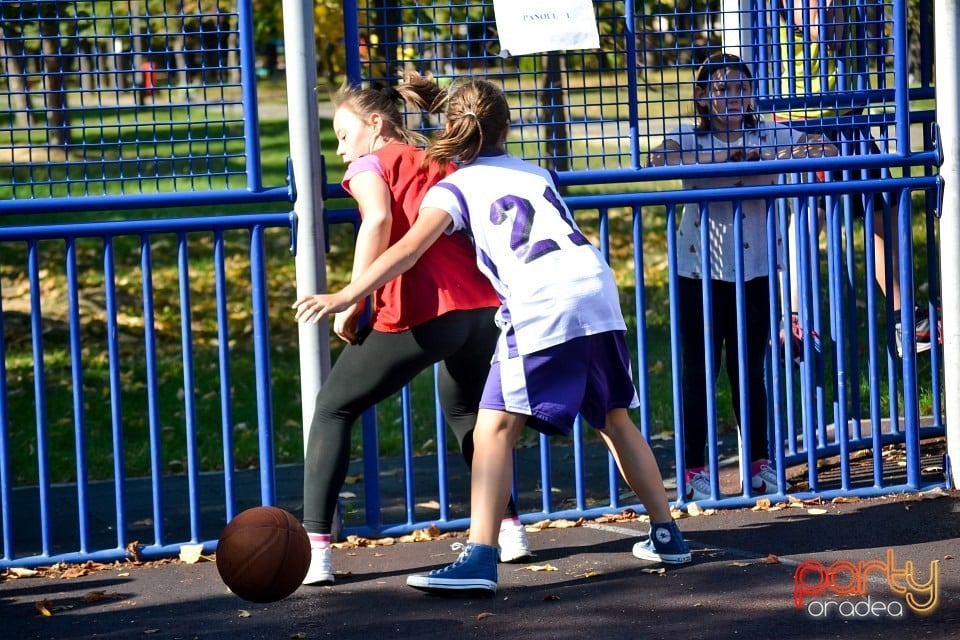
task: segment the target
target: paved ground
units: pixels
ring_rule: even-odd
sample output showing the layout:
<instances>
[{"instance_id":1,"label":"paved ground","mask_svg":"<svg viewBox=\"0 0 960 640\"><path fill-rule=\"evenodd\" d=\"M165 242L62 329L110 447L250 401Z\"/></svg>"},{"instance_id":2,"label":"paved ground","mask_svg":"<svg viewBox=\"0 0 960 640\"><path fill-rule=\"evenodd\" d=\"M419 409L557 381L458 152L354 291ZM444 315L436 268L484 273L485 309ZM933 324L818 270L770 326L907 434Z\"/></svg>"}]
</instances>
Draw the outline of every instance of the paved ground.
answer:
<instances>
[{"instance_id":1,"label":"paved ground","mask_svg":"<svg viewBox=\"0 0 960 640\"><path fill-rule=\"evenodd\" d=\"M530 531L530 542L537 555L530 565L501 565L499 590L493 598L447 600L428 596L405 586L405 576L452 561L451 539L333 551L338 583L331 587L302 588L286 599L266 606L244 602L225 589L212 562L125 564L73 578L55 577L7 578L0 583L0 618L5 639L120 638L219 639L334 638L581 638L591 633L610 638L960 638L960 491L935 491L928 494L780 508L766 511L730 510L681 519L680 525L694 550L694 563L676 568L644 563L630 556L630 547L647 526L638 520L584 523L580 526ZM838 599L830 592L808 595L801 610L794 607L794 575L800 562L818 560L826 571L837 562L879 561L864 582L871 610L865 595ZM912 577L918 606L937 601L928 615L917 615L890 584L905 584ZM804 582L812 591L818 577L813 573ZM832 602L826 616L820 616L825 601ZM840 576L837 589L851 584ZM886 581L893 568L894 583Z\"/></svg>"}]
</instances>

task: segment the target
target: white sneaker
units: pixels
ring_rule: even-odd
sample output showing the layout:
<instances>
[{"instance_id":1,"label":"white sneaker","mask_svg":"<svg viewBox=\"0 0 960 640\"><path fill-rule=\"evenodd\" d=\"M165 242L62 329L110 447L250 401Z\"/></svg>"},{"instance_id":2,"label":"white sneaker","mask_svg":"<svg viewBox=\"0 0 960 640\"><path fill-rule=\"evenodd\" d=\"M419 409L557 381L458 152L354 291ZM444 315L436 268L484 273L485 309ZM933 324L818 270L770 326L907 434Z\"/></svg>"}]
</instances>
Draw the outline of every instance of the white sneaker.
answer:
<instances>
[{"instance_id":1,"label":"white sneaker","mask_svg":"<svg viewBox=\"0 0 960 640\"><path fill-rule=\"evenodd\" d=\"M311 561L310 566L306 575L302 582L303 585L328 585L334 583L334 574L332 568L332 557L331 548L329 546L321 548L311 548Z\"/></svg>"},{"instance_id":2,"label":"white sneaker","mask_svg":"<svg viewBox=\"0 0 960 640\"><path fill-rule=\"evenodd\" d=\"M711 499L711 482L710 477L707 471L696 472L685 481L685 502L693 502Z\"/></svg>"},{"instance_id":3,"label":"white sneaker","mask_svg":"<svg viewBox=\"0 0 960 640\"><path fill-rule=\"evenodd\" d=\"M503 563L515 563L529 560L533 555L529 549L525 526L517 520L503 520L498 537L499 553L499 560Z\"/></svg>"},{"instance_id":4,"label":"white sneaker","mask_svg":"<svg viewBox=\"0 0 960 640\"><path fill-rule=\"evenodd\" d=\"M759 472L751 476L751 486L754 493L761 494L776 493L778 485L778 479L776 471L772 464L768 460L760 465Z\"/></svg>"}]
</instances>

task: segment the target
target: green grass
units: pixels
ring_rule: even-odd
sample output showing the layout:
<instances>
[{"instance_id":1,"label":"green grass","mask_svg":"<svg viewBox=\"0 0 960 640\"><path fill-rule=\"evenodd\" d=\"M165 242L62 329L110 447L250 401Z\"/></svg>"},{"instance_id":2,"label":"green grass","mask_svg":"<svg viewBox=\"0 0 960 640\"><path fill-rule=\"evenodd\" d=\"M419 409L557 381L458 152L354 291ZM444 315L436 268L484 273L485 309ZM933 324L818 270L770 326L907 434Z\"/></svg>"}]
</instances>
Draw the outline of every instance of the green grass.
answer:
<instances>
[{"instance_id":1,"label":"green grass","mask_svg":"<svg viewBox=\"0 0 960 640\"><path fill-rule=\"evenodd\" d=\"M74 425L78 418L73 402L63 242L40 242L44 388L50 475L55 482L76 479ZM25 249L5 243L0 249L11 449L15 484L36 482L38 447L34 370ZM290 306L295 296L295 275L287 231L280 229L267 233L270 352L275 455L279 463L297 463L303 456L297 331ZM82 409L89 479L112 478L115 455L111 430L103 283L103 244L97 240L81 240L76 247L80 292L84 402ZM186 460L185 403L176 241L168 234L152 242L156 309L160 471L168 473L183 472ZM116 238L114 248L120 316L119 340L122 360L123 463L128 475L146 475L150 472L144 339L141 299L140 247L138 238ZM189 241L195 388L199 465L204 469L218 469L223 461L216 317L211 236L191 233ZM257 466L259 456L253 360L247 234L231 231L226 239L233 437L237 467ZM646 207L642 214L649 386L651 428L655 434L674 430L665 251L665 214L662 207ZM618 278L629 328L635 330L632 212L612 209L609 220L611 261ZM285 185L289 137L285 120L260 122L264 185ZM414 447L417 454L435 451L432 371L427 371L413 382ZM350 225L338 225L329 229L328 282L333 290L345 285L350 275L353 237ZM379 406L379 446L382 456L401 452L399 399L394 397ZM338 182L343 170L329 122L320 124L329 182ZM735 429L727 383L722 378L718 387L720 425L723 430ZM262 204L229 208L209 207L175 211L178 216L263 211ZM42 217L45 222L117 217L115 211L98 214L66 214ZM927 256L922 252L923 227L917 224L916 274L925 274ZM586 212L579 218L586 235L598 242L599 224ZM629 186L639 189L677 188L677 183L638 183ZM66 176L77 167L52 164L44 170ZM39 222L36 217L6 217L6 223ZM353 453L361 454L360 429L354 429ZM137 211L137 216L169 216L172 211ZM920 360L921 379L929 379L929 360ZM159 179L157 189L174 189L173 179ZM336 357L342 343L334 336L330 341ZM921 410L930 408L928 384ZM10 186L0 188L0 197L11 197ZM857 385L867 393L863 375ZM349 200L327 206L351 206ZM923 203L919 197L913 203L919 211ZM173 117L179 123L187 113Z\"/></svg>"}]
</instances>

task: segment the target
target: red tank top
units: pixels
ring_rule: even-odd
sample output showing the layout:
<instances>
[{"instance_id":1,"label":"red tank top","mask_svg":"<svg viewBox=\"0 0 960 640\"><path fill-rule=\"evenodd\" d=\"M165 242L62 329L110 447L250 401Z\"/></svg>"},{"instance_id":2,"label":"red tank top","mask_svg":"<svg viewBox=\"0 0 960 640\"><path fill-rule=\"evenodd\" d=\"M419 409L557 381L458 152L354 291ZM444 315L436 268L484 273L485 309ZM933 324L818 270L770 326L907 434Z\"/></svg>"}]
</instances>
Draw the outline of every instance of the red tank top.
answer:
<instances>
[{"instance_id":1,"label":"red tank top","mask_svg":"<svg viewBox=\"0 0 960 640\"><path fill-rule=\"evenodd\" d=\"M410 270L393 279L373 294L372 328L382 332L397 332L406 330L451 311L500 306L500 301L492 286L477 268L475 251L471 241L464 232L441 235ZM441 170L435 163L422 168L424 151L413 146L394 143L372 152L377 156L392 197L392 218L389 245L395 244L409 229L418 216L421 199L428 189L454 170L453 165ZM342 185L349 192L349 172Z\"/></svg>"}]
</instances>

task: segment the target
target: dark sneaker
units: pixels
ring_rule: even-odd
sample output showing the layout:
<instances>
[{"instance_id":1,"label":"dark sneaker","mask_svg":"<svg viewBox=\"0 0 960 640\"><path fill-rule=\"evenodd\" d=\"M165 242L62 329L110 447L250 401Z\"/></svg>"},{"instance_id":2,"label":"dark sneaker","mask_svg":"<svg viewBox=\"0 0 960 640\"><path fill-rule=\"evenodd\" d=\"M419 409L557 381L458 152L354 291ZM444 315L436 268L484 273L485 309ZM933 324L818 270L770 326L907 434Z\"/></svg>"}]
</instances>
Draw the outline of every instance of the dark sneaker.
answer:
<instances>
[{"instance_id":1,"label":"dark sneaker","mask_svg":"<svg viewBox=\"0 0 960 640\"><path fill-rule=\"evenodd\" d=\"M428 574L408 576L407 585L434 595L449 596L463 596L492 595L496 592L497 578L498 547L483 545L468 541L463 551L455 562L444 568L432 571Z\"/></svg>"},{"instance_id":2,"label":"dark sneaker","mask_svg":"<svg viewBox=\"0 0 960 640\"><path fill-rule=\"evenodd\" d=\"M635 544L633 548L633 555L640 559L671 564L681 564L690 562L692 558L690 551L675 521L671 521L667 523L652 523L648 539Z\"/></svg>"}]
</instances>

